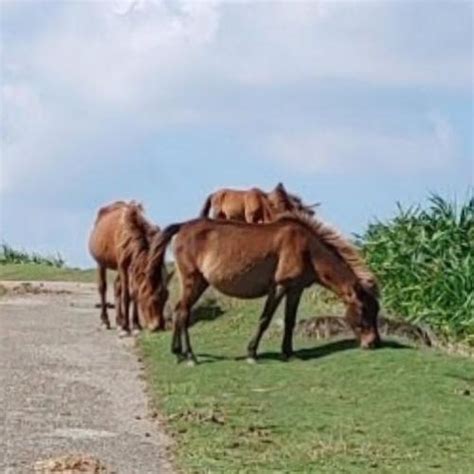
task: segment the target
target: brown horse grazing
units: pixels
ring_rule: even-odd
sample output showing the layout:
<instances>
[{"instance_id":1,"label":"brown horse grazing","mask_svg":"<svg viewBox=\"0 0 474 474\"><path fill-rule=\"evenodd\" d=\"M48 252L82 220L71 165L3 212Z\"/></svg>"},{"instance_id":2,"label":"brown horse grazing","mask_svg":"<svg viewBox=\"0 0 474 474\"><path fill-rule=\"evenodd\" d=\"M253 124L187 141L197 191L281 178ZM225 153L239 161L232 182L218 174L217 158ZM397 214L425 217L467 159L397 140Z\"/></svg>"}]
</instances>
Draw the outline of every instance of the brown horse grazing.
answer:
<instances>
[{"instance_id":1,"label":"brown horse grazing","mask_svg":"<svg viewBox=\"0 0 474 474\"><path fill-rule=\"evenodd\" d=\"M118 255L118 245L120 237L119 232L123 215L129 204L124 201L118 201L99 209L94 225L89 238L89 249L90 253L98 265L98 289L100 297L101 309L101 322L106 328L110 329L110 323L107 311L106 295L107 287L107 283L106 274L107 270L117 270L119 258ZM118 327L122 325L122 315L120 305L116 309L116 322ZM120 289L120 285L117 277L115 287L117 293Z\"/></svg>"},{"instance_id":2,"label":"brown horse grazing","mask_svg":"<svg viewBox=\"0 0 474 474\"><path fill-rule=\"evenodd\" d=\"M314 214L313 208L319 204L308 206L303 204L302 200L297 196L287 192L282 183L279 183L272 192L267 193L257 188L246 190L222 189L208 196L199 216L207 218L212 208L214 218L219 219L237 220L249 223L264 223L271 222L277 218L282 213L295 211L306 213L310 216Z\"/></svg>"},{"instance_id":3,"label":"brown horse grazing","mask_svg":"<svg viewBox=\"0 0 474 474\"><path fill-rule=\"evenodd\" d=\"M141 325L139 324L138 307L143 320L143 326L147 327L150 331L161 330L165 329L164 307L169 295L167 287L173 273L167 273L165 265L157 269L157 273L151 275L148 279L146 272L151 242L160 232L159 227L153 225L144 217L142 208L138 205L129 205L123 216L123 227L119 244L119 253L120 288L121 298L117 298L124 306L124 320L129 320L126 308L128 297L134 302L133 317L133 331L139 330ZM123 293L128 290L128 295Z\"/></svg>"},{"instance_id":4,"label":"brown horse grazing","mask_svg":"<svg viewBox=\"0 0 474 474\"><path fill-rule=\"evenodd\" d=\"M286 296L285 327L282 348L283 355L287 358L293 354L292 338L297 310L303 290L316 282L337 294L347 306L346 319L364 348L374 348L380 341L377 324L377 318L379 309L377 283L373 275L365 265L355 248L336 231L319 221L300 213L283 215L273 223L261 225L247 224L231 221L200 219L170 226L164 230L152 245L148 268L149 274L162 265L167 245L175 234L174 253L181 284L181 298L175 309L172 351L179 357L195 362L188 331L191 308L209 285L229 296L240 298L255 298L268 295L257 331L248 346L249 361L255 361L259 342L282 298Z\"/></svg>"},{"instance_id":5,"label":"brown horse grazing","mask_svg":"<svg viewBox=\"0 0 474 474\"><path fill-rule=\"evenodd\" d=\"M89 239L89 246L90 252L98 264L98 272L99 292L101 300L101 321L109 329L110 324L107 312L106 297L107 282L106 277L106 269L117 270L118 274L115 281L116 319L117 328L121 328L121 334L124 335L130 331L130 302L133 302L132 317L132 330L137 332L140 328L138 308L139 301L146 326L153 330L162 326L162 307L153 304L153 297L149 296L150 288L145 284L140 291L144 278L142 269L146 267L146 259L148 255L148 244L160 229L148 222L143 215L143 208L139 203L118 201L100 209ZM165 294L157 292L162 301Z\"/></svg>"}]
</instances>

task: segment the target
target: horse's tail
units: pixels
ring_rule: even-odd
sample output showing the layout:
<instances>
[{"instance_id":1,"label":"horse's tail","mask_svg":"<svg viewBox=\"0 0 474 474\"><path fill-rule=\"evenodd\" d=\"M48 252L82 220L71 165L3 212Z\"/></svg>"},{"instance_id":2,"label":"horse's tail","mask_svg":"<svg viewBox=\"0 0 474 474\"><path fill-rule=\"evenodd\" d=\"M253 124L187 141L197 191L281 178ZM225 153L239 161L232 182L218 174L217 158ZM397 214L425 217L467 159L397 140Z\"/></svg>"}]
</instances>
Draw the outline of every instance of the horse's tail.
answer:
<instances>
[{"instance_id":1,"label":"horse's tail","mask_svg":"<svg viewBox=\"0 0 474 474\"><path fill-rule=\"evenodd\" d=\"M207 198L202 209L200 213L200 217L203 218L208 217L209 213L212 203L213 194L210 194Z\"/></svg>"},{"instance_id":2,"label":"horse's tail","mask_svg":"<svg viewBox=\"0 0 474 474\"><path fill-rule=\"evenodd\" d=\"M162 278L164 261L166 250L174 235L178 233L183 225L183 223L178 224L173 224L167 227L160 233L156 236L151 245L146 271L146 274L149 280L155 280Z\"/></svg>"}]
</instances>

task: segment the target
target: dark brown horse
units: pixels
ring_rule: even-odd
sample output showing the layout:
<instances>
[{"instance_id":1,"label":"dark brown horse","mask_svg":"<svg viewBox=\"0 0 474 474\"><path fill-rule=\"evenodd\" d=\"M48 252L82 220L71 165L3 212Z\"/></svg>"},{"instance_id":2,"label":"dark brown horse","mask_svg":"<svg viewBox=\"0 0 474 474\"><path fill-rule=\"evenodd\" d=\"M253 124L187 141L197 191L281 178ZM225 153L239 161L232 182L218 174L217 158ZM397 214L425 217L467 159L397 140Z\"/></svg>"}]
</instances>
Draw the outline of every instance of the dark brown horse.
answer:
<instances>
[{"instance_id":1,"label":"dark brown horse","mask_svg":"<svg viewBox=\"0 0 474 474\"><path fill-rule=\"evenodd\" d=\"M254 188L247 190L223 189L219 190L208 196L200 214L201 217L208 217L212 208L212 216L217 219L223 219L236 220L251 223L266 223L274 221L282 213L295 211L313 215L314 213L313 208L319 204L309 206L303 204L302 200L297 196L287 192L282 183L279 183L272 192L266 193L258 188Z\"/></svg>"},{"instance_id":2,"label":"dark brown horse","mask_svg":"<svg viewBox=\"0 0 474 474\"><path fill-rule=\"evenodd\" d=\"M152 273L163 264L166 248L175 234L174 253L181 284L181 298L175 309L172 351L179 357L194 362L188 330L191 309L209 284L226 295L241 298L255 298L268 295L257 331L248 346L249 361L255 361L259 342L282 298L286 296L285 327L282 348L283 355L288 358L293 354L292 337L297 310L303 290L316 282L336 293L346 305L346 318L364 349L376 346L380 340L377 325L377 318L379 309L377 284L373 275L367 268L354 247L336 231L325 224L300 213L284 215L272 223L263 225L247 224L232 221L200 219L170 226L164 230L152 245L147 272Z\"/></svg>"}]
</instances>

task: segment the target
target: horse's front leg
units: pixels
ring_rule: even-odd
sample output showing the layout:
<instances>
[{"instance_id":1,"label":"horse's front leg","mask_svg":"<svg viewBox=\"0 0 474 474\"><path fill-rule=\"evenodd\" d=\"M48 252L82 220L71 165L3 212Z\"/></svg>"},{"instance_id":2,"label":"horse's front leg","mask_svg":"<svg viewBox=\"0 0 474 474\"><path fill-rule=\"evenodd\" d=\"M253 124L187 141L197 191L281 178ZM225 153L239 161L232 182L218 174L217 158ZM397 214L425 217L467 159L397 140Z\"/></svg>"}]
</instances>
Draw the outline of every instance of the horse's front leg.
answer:
<instances>
[{"instance_id":1,"label":"horse's front leg","mask_svg":"<svg viewBox=\"0 0 474 474\"><path fill-rule=\"evenodd\" d=\"M282 355L284 359L289 359L293 354L293 335L297 313L298 308L303 290L301 289L293 289L287 293L286 299L285 316L284 325L284 333L282 345Z\"/></svg>"},{"instance_id":2,"label":"horse's front leg","mask_svg":"<svg viewBox=\"0 0 474 474\"><path fill-rule=\"evenodd\" d=\"M107 300L106 296L107 290L106 267L99 265L98 268L98 287L100 299L101 313L100 315L101 323L106 329L110 329L110 324L107 309Z\"/></svg>"},{"instance_id":3,"label":"horse's front leg","mask_svg":"<svg viewBox=\"0 0 474 474\"><path fill-rule=\"evenodd\" d=\"M257 351L261 338L268 327L277 308L282 299L285 294L286 290L283 286L279 285L276 288L272 288L269 293L262 313L260 317L259 324L256 333L249 343L247 350L249 363L255 363L257 356Z\"/></svg>"},{"instance_id":4,"label":"horse's front leg","mask_svg":"<svg viewBox=\"0 0 474 474\"><path fill-rule=\"evenodd\" d=\"M120 277L117 273L114 283L114 292L116 311L116 316L115 320L117 329L122 326L123 322L122 301L122 285L120 279Z\"/></svg>"}]
</instances>

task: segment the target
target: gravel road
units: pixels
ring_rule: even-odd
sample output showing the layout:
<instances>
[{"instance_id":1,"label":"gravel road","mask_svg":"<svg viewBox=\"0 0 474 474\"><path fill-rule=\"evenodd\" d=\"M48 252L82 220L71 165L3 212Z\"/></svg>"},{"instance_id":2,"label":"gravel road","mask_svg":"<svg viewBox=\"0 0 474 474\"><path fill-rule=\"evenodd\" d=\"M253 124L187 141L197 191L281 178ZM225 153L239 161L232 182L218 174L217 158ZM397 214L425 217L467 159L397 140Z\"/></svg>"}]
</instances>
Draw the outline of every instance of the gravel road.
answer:
<instances>
[{"instance_id":1,"label":"gravel road","mask_svg":"<svg viewBox=\"0 0 474 474\"><path fill-rule=\"evenodd\" d=\"M172 470L165 454L170 441L160 430L159 422L150 416L139 362L134 352L132 339L118 339L115 331L100 330L95 285L71 283L35 283L23 294L8 293L0 298L0 419L2 426L0 433L0 473L32 473L35 462L52 457L74 454L88 455L97 458L118 474L168 473ZM40 294L30 293L39 287Z\"/></svg>"}]
</instances>

